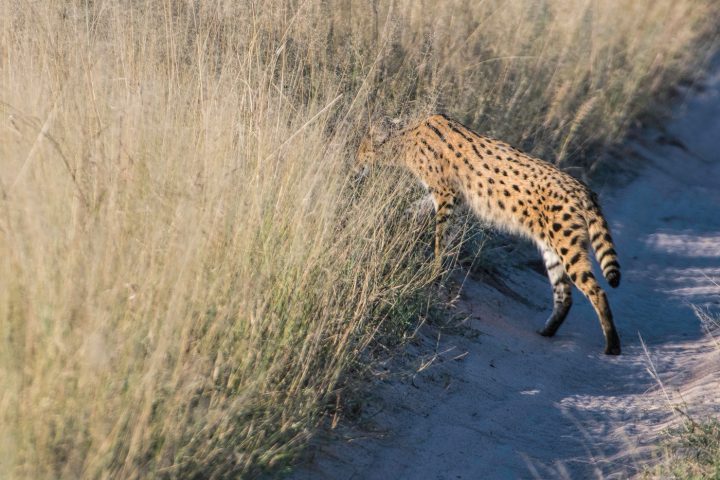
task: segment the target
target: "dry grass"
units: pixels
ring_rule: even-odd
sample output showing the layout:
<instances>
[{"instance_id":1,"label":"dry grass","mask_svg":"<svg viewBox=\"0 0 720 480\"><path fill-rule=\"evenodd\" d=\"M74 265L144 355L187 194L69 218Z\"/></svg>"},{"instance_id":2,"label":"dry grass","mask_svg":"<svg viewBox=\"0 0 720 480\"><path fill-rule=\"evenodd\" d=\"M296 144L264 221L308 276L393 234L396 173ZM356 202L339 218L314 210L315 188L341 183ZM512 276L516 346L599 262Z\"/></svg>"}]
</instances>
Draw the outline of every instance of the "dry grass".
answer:
<instances>
[{"instance_id":1,"label":"dry grass","mask_svg":"<svg viewBox=\"0 0 720 480\"><path fill-rule=\"evenodd\" d=\"M700 423L688 422L683 429L673 433L672 439L665 448L665 463L658 467L650 474L651 478L656 478L680 480L720 480L720 419L709 419Z\"/></svg>"},{"instance_id":2,"label":"dry grass","mask_svg":"<svg viewBox=\"0 0 720 480\"><path fill-rule=\"evenodd\" d=\"M0 473L9 478L216 478L233 474L250 475L288 463L316 424L338 378L385 322L403 324L423 309L422 292L432 278L419 232L424 230L400 214L412 185L402 175L378 175L359 190L347 182L346 173L353 146L374 111L414 116L438 107L491 134L500 136L556 161L579 160L588 147L620 139L632 117L647 109L656 94L697 68L718 15L711 0L582 2L552 1L309 1L205 2L96 1L20 2L1 0L0 13Z\"/></svg>"},{"instance_id":3,"label":"dry grass","mask_svg":"<svg viewBox=\"0 0 720 480\"><path fill-rule=\"evenodd\" d=\"M685 406L667 405L675 413L679 413L683 421L680 427L668 432L658 453L658 460L650 467L645 469L639 477L646 479L703 480L720 480L720 418L695 418L687 414ZM693 309L708 337L715 344L720 354L720 318L706 310L693 305ZM720 399L720 391L717 391L715 397Z\"/></svg>"}]
</instances>

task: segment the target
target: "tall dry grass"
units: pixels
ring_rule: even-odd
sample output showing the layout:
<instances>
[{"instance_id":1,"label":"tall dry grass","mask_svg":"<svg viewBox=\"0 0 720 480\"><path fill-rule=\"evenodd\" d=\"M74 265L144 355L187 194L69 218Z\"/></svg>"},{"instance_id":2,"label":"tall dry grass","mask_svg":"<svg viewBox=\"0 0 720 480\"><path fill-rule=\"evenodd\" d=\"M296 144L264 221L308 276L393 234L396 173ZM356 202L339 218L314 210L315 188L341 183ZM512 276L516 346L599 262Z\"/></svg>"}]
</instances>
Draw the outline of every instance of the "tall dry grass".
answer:
<instances>
[{"instance_id":1,"label":"tall dry grass","mask_svg":"<svg viewBox=\"0 0 720 480\"><path fill-rule=\"evenodd\" d=\"M346 174L354 144L372 114L382 112L415 116L438 107L481 129L560 162L580 158L588 146L614 141L662 88L695 71L718 14L711 0L582 2L549 1L309 1L201 2L102 1L16 2L0 0L0 435L0 473L9 478L215 478L234 475L250 476L288 463L314 428L339 378L381 327L405 323L422 309L424 289L432 279L419 226L401 215L412 184L402 175L382 172L358 189Z\"/></svg>"}]
</instances>

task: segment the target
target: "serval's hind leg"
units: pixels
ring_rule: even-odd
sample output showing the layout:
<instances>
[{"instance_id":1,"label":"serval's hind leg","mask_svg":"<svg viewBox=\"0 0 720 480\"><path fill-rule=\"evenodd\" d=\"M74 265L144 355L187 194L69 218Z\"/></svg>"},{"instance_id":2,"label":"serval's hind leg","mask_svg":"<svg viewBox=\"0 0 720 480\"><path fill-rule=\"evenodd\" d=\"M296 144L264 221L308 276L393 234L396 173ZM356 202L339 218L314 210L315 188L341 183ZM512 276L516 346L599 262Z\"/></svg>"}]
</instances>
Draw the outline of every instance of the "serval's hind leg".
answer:
<instances>
[{"instance_id":1,"label":"serval's hind leg","mask_svg":"<svg viewBox=\"0 0 720 480\"><path fill-rule=\"evenodd\" d=\"M600 322L606 341L605 354L618 355L621 353L620 341L613 321L613 317L605 293L597 282L591 270L591 263L587 254L587 250L579 250L561 256L565 268L576 287L589 299L592 304Z\"/></svg>"},{"instance_id":2,"label":"serval's hind leg","mask_svg":"<svg viewBox=\"0 0 720 480\"><path fill-rule=\"evenodd\" d=\"M547 247L543 247L542 252L547 272L553 291L553 311L542 329L538 331L541 335L549 337L554 335L565 319L572 305L572 299L570 278L566 274L560 257Z\"/></svg>"}]
</instances>

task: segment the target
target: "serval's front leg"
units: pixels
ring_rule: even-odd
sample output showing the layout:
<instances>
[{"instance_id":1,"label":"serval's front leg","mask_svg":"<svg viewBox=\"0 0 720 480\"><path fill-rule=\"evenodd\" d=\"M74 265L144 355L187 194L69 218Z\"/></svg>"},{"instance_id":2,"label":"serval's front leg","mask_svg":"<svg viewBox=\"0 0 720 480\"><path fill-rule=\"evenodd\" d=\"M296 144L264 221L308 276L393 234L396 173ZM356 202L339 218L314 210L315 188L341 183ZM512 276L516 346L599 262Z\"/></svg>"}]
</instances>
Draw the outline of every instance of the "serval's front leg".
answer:
<instances>
[{"instance_id":1,"label":"serval's front leg","mask_svg":"<svg viewBox=\"0 0 720 480\"><path fill-rule=\"evenodd\" d=\"M445 233L447 229L447 224L454 210L456 196L454 192L448 189L440 189L432 192L433 200L436 212L435 217L436 224L435 227L435 246L434 251L436 264L440 266L442 259L442 255L445 245Z\"/></svg>"}]
</instances>

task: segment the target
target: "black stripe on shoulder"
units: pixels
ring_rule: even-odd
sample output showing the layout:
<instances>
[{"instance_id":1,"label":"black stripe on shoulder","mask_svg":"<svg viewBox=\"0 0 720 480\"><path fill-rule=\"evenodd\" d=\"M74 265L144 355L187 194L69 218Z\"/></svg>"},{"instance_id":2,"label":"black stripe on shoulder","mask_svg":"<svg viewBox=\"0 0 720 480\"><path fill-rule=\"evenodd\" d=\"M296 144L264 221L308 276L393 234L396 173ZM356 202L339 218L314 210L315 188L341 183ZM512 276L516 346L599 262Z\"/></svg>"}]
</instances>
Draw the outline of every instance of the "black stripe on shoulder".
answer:
<instances>
[{"instance_id":1,"label":"black stripe on shoulder","mask_svg":"<svg viewBox=\"0 0 720 480\"><path fill-rule=\"evenodd\" d=\"M427 126L438 136L441 141L445 142L446 140L443 134L433 125L429 122L426 122Z\"/></svg>"},{"instance_id":2,"label":"black stripe on shoulder","mask_svg":"<svg viewBox=\"0 0 720 480\"><path fill-rule=\"evenodd\" d=\"M456 127L452 121L448 121L448 125L451 130L458 134L470 143L474 143L472 138L467 136L466 134Z\"/></svg>"}]
</instances>

